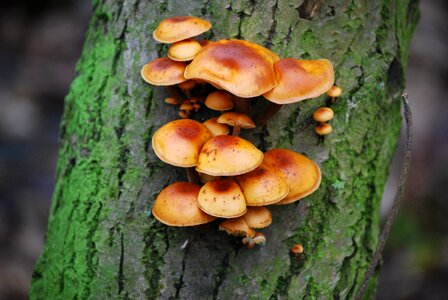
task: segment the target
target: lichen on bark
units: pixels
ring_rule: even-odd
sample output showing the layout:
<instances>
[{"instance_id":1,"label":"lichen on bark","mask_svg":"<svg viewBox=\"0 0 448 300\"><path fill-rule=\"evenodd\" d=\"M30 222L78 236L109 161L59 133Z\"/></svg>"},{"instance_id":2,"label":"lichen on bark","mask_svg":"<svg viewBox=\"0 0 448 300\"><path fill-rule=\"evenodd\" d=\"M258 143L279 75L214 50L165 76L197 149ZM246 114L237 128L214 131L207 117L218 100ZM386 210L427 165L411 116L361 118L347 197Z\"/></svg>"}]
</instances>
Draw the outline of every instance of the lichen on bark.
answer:
<instances>
[{"instance_id":1,"label":"lichen on bark","mask_svg":"<svg viewBox=\"0 0 448 300\"><path fill-rule=\"evenodd\" d=\"M45 248L34 272L31 293L31 299L140 299L145 298L220 299L247 298L251 299L352 298L360 284L377 240L379 224L379 205L401 124L399 96L404 86L404 74L410 38L418 17L416 1L393 0L373 1L352 0L340 1L217 1L180 1L98 0L93 3L94 12L74 81L66 99L61 128L61 148ZM325 103L325 97L283 107L267 126L244 136L263 148L286 147L306 154L322 166L323 183L316 193L297 204L273 208L274 223L265 231L268 241L266 246L249 251L224 234L217 232L216 223L195 228L169 228L156 221L150 214L150 208L158 192L169 183L186 179L183 170L161 163L151 150L151 136L159 126L177 117L176 111L162 103L166 93L163 89L147 85L140 77L140 67L157 56L165 55L166 46L155 43L151 34L158 22L168 16L189 14L209 19L214 25L210 38L242 38L268 46L283 57L328 58L334 63L337 84L345 90L334 106L333 134L321 142L313 132L312 111ZM300 262L288 252L294 242L304 244L305 252ZM320 5L313 11L302 5L311 6Z\"/></svg>"}]
</instances>

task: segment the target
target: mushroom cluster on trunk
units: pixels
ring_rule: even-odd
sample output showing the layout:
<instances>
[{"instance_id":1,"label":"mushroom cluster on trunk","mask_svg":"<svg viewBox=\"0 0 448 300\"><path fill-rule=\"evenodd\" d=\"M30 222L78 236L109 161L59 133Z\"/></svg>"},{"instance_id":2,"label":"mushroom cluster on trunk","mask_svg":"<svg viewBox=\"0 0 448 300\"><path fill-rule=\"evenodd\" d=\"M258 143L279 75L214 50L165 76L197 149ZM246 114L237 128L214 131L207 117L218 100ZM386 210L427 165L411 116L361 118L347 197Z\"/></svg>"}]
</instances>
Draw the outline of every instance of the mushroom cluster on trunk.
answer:
<instances>
[{"instance_id":1,"label":"mushroom cluster on trunk","mask_svg":"<svg viewBox=\"0 0 448 300\"><path fill-rule=\"evenodd\" d=\"M334 74L331 62L325 59L311 60L301 60L294 58L281 58L269 49L249 41L234 39L225 39L216 41L198 40L194 38L210 29L212 25L208 21L189 16L164 19L153 33L153 38L159 42L171 44L166 57L156 59L143 66L141 73L144 80L152 85L167 86L170 95L164 102L179 106L181 119L172 121L159 128L153 135L152 146L155 153L164 163L186 168L189 182L176 182L164 188L156 198L152 211L155 218L168 226L193 226L211 222L218 218L225 219L219 223L219 229L238 237L250 248L266 243L266 236L259 230L271 225L272 216L266 205L286 205L302 199L315 191L321 183L321 173L318 165L306 156L288 149L272 149L264 153L249 141L239 137L240 129L250 129L264 125L281 106L320 96L332 88L334 83ZM271 102L267 109L253 119L250 115L250 100L261 96ZM205 107L214 110L219 115L202 123L191 119L193 113ZM315 114L319 120L328 120L329 110Z\"/></svg>"}]
</instances>

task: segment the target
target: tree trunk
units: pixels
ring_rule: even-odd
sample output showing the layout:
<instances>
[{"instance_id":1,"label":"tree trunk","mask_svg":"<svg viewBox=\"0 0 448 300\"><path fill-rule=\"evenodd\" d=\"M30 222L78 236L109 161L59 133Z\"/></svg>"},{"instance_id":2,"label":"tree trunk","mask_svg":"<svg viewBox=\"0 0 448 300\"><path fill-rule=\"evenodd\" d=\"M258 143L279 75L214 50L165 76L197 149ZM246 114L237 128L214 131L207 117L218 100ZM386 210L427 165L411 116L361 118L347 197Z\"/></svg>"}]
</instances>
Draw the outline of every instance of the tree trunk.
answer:
<instances>
[{"instance_id":1,"label":"tree trunk","mask_svg":"<svg viewBox=\"0 0 448 300\"><path fill-rule=\"evenodd\" d=\"M44 252L35 268L31 292L31 299L169 299L252 299L351 298L359 287L376 244L379 231L379 205L401 124L400 102L410 38L418 17L416 0L394 0L368 1L364 0L326 1L317 0L235 1L98 0L94 2L94 12L75 79L66 100L61 129L61 147L56 182ZM193 228L171 228L160 223L150 215L153 201L160 190L169 183L187 179L184 170L162 163L151 150L151 136L165 122L178 118L176 110L162 102L167 90L148 85L140 77L140 68L152 59L165 55L166 47L152 40L152 32L162 19L173 15L195 15L213 22L213 39L240 38L266 45L283 57L328 58L334 63L336 82L345 92L334 104L335 118L332 122L334 132L323 140L317 137L310 117L314 109L325 105L325 97L283 107L265 127L244 136L264 150L282 146L304 153L321 164L323 182L317 192L296 204L272 208L274 220L272 225L264 231L268 240L266 246L248 250L234 239L217 230L217 222ZM290 248L295 242L304 245L305 252L299 260L290 254ZM373 279L368 293L374 295L376 283ZM205 113L199 113L196 118L203 120Z\"/></svg>"}]
</instances>

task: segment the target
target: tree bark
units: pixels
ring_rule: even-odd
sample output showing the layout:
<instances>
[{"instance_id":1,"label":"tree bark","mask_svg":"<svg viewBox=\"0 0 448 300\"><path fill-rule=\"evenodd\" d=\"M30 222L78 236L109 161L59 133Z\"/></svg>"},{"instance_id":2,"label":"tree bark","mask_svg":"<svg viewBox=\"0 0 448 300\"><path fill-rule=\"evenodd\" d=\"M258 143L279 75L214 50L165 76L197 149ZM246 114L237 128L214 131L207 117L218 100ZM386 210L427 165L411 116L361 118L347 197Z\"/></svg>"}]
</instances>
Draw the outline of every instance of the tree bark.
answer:
<instances>
[{"instance_id":1,"label":"tree bark","mask_svg":"<svg viewBox=\"0 0 448 300\"><path fill-rule=\"evenodd\" d=\"M400 102L410 39L418 17L416 0L344 1L297 0L235 1L97 0L93 6L94 12L84 48L70 92L66 99L61 128L61 144L55 189L44 251L35 268L31 291L31 299L248 299L352 298L359 287L376 245L379 231L379 206L401 125ZM209 39L242 38L265 45L283 57L328 58L334 63L337 84L345 91L333 106L335 118L332 122L334 132L323 140L317 137L310 117L314 109L325 105L325 97L283 107L265 127L244 135L263 150L282 146L304 153L321 164L323 182L317 192L296 204L272 208L274 221L264 232L268 240L266 246L248 250L225 233L217 231L217 222L193 228L171 228L160 223L151 216L152 203L160 190L169 183L187 179L184 170L162 163L151 150L151 138L154 131L166 122L177 118L177 111L162 102L167 90L148 85L140 77L140 68L152 59L165 55L166 47L152 40L152 32L161 19L176 15L194 15L208 19L214 24ZM305 251L300 260L290 254L290 247L296 243L303 244ZM375 279L367 293L375 295ZM199 113L196 119L203 120L207 113ZM261 98L256 105L263 105Z\"/></svg>"}]
</instances>

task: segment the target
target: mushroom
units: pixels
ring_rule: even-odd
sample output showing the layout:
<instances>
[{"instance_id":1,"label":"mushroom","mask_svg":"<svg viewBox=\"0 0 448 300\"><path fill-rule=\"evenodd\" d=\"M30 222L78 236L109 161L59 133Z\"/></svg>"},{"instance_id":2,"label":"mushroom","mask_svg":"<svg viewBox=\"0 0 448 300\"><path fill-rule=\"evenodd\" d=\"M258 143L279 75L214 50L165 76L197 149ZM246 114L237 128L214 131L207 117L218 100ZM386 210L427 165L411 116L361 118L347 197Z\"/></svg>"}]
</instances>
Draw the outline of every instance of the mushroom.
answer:
<instances>
[{"instance_id":1,"label":"mushroom","mask_svg":"<svg viewBox=\"0 0 448 300\"><path fill-rule=\"evenodd\" d=\"M153 33L154 39L162 43L174 43L183 40L191 38L199 35L207 31L212 27L211 23L205 20L196 17L188 16L178 16L174 17L168 18L161 21Z\"/></svg>"},{"instance_id":2,"label":"mushroom","mask_svg":"<svg viewBox=\"0 0 448 300\"><path fill-rule=\"evenodd\" d=\"M189 98L192 98L191 91L196 85L196 82L193 80L188 80L178 84L179 87L187 96ZM191 100L193 99L189 99Z\"/></svg>"},{"instance_id":3,"label":"mushroom","mask_svg":"<svg viewBox=\"0 0 448 300\"><path fill-rule=\"evenodd\" d=\"M270 169L266 166L262 164L255 169L255 170L235 177L235 179L241 187L246 198L246 202L248 206L262 206L272 204L280 201L288 195L289 189L287 185L280 176L278 176L275 172L268 170Z\"/></svg>"},{"instance_id":4,"label":"mushroom","mask_svg":"<svg viewBox=\"0 0 448 300\"><path fill-rule=\"evenodd\" d=\"M342 94L342 89L338 86L337 85L333 85L326 93L330 98L331 96L331 101L332 103L336 100L334 99L338 97Z\"/></svg>"},{"instance_id":5,"label":"mushroom","mask_svg":"<svg viewBox=\"0 0 448 300\"><path fill-rule=\"evenodd\" d=\"M196 169L199 173L200 172L215 176L233 176L243 174L251 171L260 165L263 159L263 153L248 141L236 136L220 135L212 138L204 144L200 152Z\"/></svg>"},{"instance_id":6,"label":"mushroom","mask_svg":"<svg viewBox=\"0 0 448 300\"><path fill-rule=\"evenodd\" d=\"M141 73L142 78L147 82L153 85L160 86L168 86L178 84L187 80L184 76L184 71L187 63L174 61L168 58L158 58L143 66Z\"/></svg>"},{"instance_id":7,"label":"mushroom","mask_svg":"<svg viewBox=\"0 0 448 300\"><path fill-rule=\"evenodd\" d=\"M172 97L168 97L166 98L165 98L164 102L168 104L175 105L179 104L178 103L176 99Z\"/></svg>"},{"instance_id":8,"label":"mushroom","mask_svg":"<svg viewBox=\"0 0 448 300\"><path fill-rule=\"evenodd\" d=\"M284 199L274 204L283 205L295 202L311 194L319 187L321 180L321 173L319 167L316 163L305 156L296 152L286 149L273 149L264 153L263 165L267 166L272 171L282 178L289 188L289 193Z\"/></svg>"},{"instance_id":9,"label":"mushroom","mask_svg":"<svg viewBox=\"0 0 448 300\"><path fill-rule=\"evenodd\" d=\"M332 109L328 107L322 107L318 109L313 113L313 119L318 122L327 122L334 118L334 113Z\"/></svg>"},{"instance_id":10,"label":"mushroom","mask_svg":"<svg viewBox=\"0 0 448 300\"><path fill-rule=\"evenodd\" d=\"M188 119L182 119L169 122L157 130L152 137L152 146L156 155L164 162L175 166L188 168L187 170L189 177L189 181L195 181L195 173L193 167L197 165L199 153L204 143L212 137L212 133L202 124L196 121Z\"/></svg>"},{"instance_id":11,"label":"mushroom","mask_svg":"<svg viewBox=\"0 0 448 300\"><path fill-rule=\"evenodd\" d=\"M199 42L196 41L192 39L187 39L189 40L183 40L175 43L170 46L167 54L169 58L175 61L189 61L193 60L193 59L201 49L202 47Z\"/></svg>"},{"instance_id":12,"label":"mushroom","mask_svg":"<svg viewBox=\"0 0 448 300\"><path fill-rule=\"evenodd\" d=\"M272 222L272 217L271 212L265 207L261 206L259 207L249 207L248 206L247 211L243 216L244 219L250 228L259 229L268 227Z\"/></svg>"},{"instance_id":13,"label":"mushroom","mask_svg":"<svg viewBox=\"0 0 448 300\"><path fill-rule=\"evenodd\" d=\"M256 232L251 228L250 228L244 220L245 219L239 218L236 218L232 219L228 219L219 224L219 230L225 231L229 234L235 236L242 236L246 238L250 238L255 236Z\"/></svg>"},{"instance_id":14,"label":"mushroom","mask_svg":"<svg viewBox=\"0 0 448 300\"><path fill-rule=\"evenodd\" d=\"M247 248L250 249L254 248L256 244L257 245L264 245L266 242L266 238L264 234L260 232L255 232L255 235L252 237L247 237L243 238L242 242L245 244L247 244Z\"/></svg>"},{"instance_id":15,"label":"mushroom","mask_svg":"<svg viewBox=\"0 0 448 300\"><path fill-rule=\"evenodd\" d=\"M178 182L170 185L162 190L157 197L152 209L152 213L156 219L165 224L171 226L191 226L203 224L210 222L216 219L216 218L205 213L199 208L196 201L200 188L197 184L185 182Z\"/></svg>"},{"instance_id":16,"label":"mushroom","mask_svg":"<svg viewBox=\"0 0 448 300\"><path fill-rule=\"evenodd\" d=\"M220 90L221 91L216 91L212 92L206 97L205 104L208 108L214 110L222 112L225 111L233 109L234 105L233 101L232 100L232 96L229 92Z\"/></svg>"},{"instance_id":17,"label":"mushroom","mask_svg":"<svg viewBox=\"0 0 448 300\"><path fill-rule=\"evenodd\" d=\"M218 179L206 183L200 190L197 200L199 208L208 214L218 217L225 218L235 218L247 213L245 198L238 184L233 179Z\"/></svg>"},{"instance_id":18,"label":"mushroom","mask_svg":"<svg viewBox=\"0 0 448 300\"><path fill-rule=\"evenodd\" d=\"M279 59L277 55L269 50L257 44L246 41L245 40L220 40L205 46L185 69L185 77L189 79L201 79L212 84L217 87L226 90L239 97L246 98L259 96L273 89L276 85L276 81L273 63Z\"/></svg>"},{"instance_id":19,"label":"mushroom","mask_svg":"<svg viewBox=\"0 0 448 300\"><path fill-rule=\"evenodd\" d=\"M315 132L319 135L321 136L330 134L332 131L332 126L330 124L326 123L321 123L315 128Z\"/></svg>"},{"instance_id":20,"label":"mushroom","mask_svg":"<svg viewBox=\"0 0 448 300\"><path fill-rule=\"evenodd\" d=\"M226 124L233 127L232 135L237 136L240 134L240 130L241 128L246 129L252 129L256 127L255 123L253 121L250 117L243 113L235 112L225 112L227 113L223 113L219 118L218 116L217 122L222 124Z\"/></svg>"},{"instance_id":21,"label":"mushroom","mask_svg":"<svg viewBox=\"0 0 448 300\"><path fill-rule=\"evenodd\" d=\"M271 102L265 112L257 119L257 123L261 125L265 125L269 119L273 115L280 109L282 105L298 102L307 99L317 97L324 93L333 85L334 79L334 74L333 67L330 61L325 59L313 60L300 60L293 58L288 58L277 61L274 65L276 79L278 83L276 87L262 95Z\"/></svg>"},{"instance_id":22,"label":"mushroom","mask_svg":"<svg viewBox=\"0 0 448 300\"><path fill-rule=\"evenodd\" d=\"M304 249L302 245L300 244L296 244L291 247L291 252L297 257L299 257L304 251Z\"/></svg>"},{"instance_id":23,"label":"mushroom","mask_svg":"<svg viewBox=\"0 0 448 300\"><path fill-rule=\"evenodd\" d=\"M228 125L219 123L217 121L218 118L214 117L216 118L212 118L202 123L210 130L211 133L212 131L213 136L222 135L227 135L230 133L230 129Z\"/></svg>"}]
</instances>

